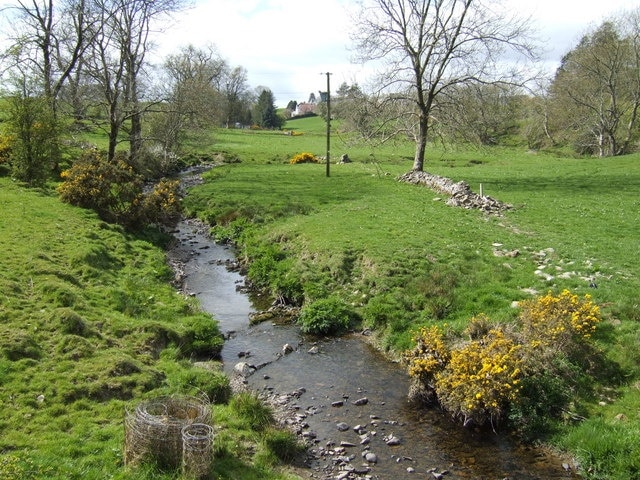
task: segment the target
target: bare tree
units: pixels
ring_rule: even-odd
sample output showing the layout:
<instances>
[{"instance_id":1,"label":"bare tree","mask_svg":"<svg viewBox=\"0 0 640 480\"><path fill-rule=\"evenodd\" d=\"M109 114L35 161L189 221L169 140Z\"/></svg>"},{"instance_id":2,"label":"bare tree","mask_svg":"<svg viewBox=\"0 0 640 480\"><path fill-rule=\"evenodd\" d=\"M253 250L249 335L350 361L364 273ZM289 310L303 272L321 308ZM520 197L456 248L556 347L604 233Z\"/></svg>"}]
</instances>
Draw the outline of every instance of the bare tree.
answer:
<instances>
[{"instance_id":1,"label":"bare tree","mask_svg":"<svg viewBox=\"0 0 640 480\"><path fill-rule=\"evenodd\" d=\"M175 54L169 55L162 66L161 73L161 96L164 100L154 110L151 120L151 137L161 147L165 154L176 153L185 137L187 131L196 132L202 128L211 125L216 119L221 117L220 106L222 96L217 86L223 83L223 78L227 69L226 63L218 54L213 46L198 48L192 45L188 45Z\"/></svg>"},{"instance_id":2,"label":"bare tree","mask_svg":"<svg viewBox=\"0 0 640 480\"><path fill-rule=\"evenodd\" d=\"M360 2L360 11L355 20L356 28L352 37L360 61L379 61L383 66L379 81L379 91L385 93L387 101L413 104L413 111L402 110L403 119L408 113L415 117L416 133L416 147L413 170L423 170L425 154L438 98L447 94L449 90L464 84L504 82L517 84L516 71L512 68L506 68L507 63L513 66L515 62L507 62L506 53L527 57L533 56L528 20L500 13L497 2L478 0L366 0Z\"/></svg>"},{"instance_id":3,"label":"bare tree","mask_svg":"<svg viewBox=\"0 0 640 480\"><path fill-rule=\"evenodd\" d=\"M155 20L164 15L170 14L183 8L184 0L93 0L101 17L100 27L95 33L95 39L92 43L92 54L87 63L87 71L103 92L109 122L108 133L109 139L108 158L113 160L120 133L126 128L132 158L136 158L140 154L143 142L142 129L142 121L144 110L141 98L141 78L145 72L146 57L152 46L150 39Z\"/></svg>"},{"instance_id":4,"label":"bare tree","mask_svg":"<svg viewBox=\"0 0 640 480\"><path fill-rule=\"evenodd\" d=\"M228 68L225 61L221 58L213 46L198 48L192 45L185 46L176 54L168 56L163 66L167 86L169 90L166 95L170 109L185 119L184 124L196 129L213 123L216 115L216 111L220 110L221 96L219 89ZM218 112L217 116L222 117L221 112Z\"/></svg>"},{"instance_id":5,"label":"bare tree","mask_svg":"<svg viewBox=\"0 0 640 480\"><path fill-rule=\"evenodd\" d=\"M225 72L223 79L223 83L221 86L221 91L223 98L223 116L225 125L228 129L233 123L248 123L248 114L253 97L247 82L247 72L245 68L239 66Z\"/></svg>"},{"instance_id":6,"label":"bare tree","mask_svg":"<svg viewBox=\"0 0 640 480\"><path fill-rule=\"evenodd\" d=\"M57 110L57 99L63 87L75 70L85 50L92 40L90 32L92 23L96 19L89 13L90 6L88 0L62 0L54 2L53 0L19 0L6 11L15 13L14 34L10 41L11 45L8 50L13 60L13 66L20 74L22 84L29 82L32 86L33 93L41 94L50 101L54 116Z\"/></svg>"},{"instance_id":7,"label":"bare tree","mask_svg":"<svg viewBox=\"0 0 640 480\"><path fill-rule=\"evenodd\" d=\"M438 126L436 127L445 137L481 145L495 145L502 139L517 132L518 128L518 120L522 117L521 104L523 94L516 87L479 83L473 83L458 86L450 91L445 106L439 102L438 109Z\"/></svg>"}]
</instances>

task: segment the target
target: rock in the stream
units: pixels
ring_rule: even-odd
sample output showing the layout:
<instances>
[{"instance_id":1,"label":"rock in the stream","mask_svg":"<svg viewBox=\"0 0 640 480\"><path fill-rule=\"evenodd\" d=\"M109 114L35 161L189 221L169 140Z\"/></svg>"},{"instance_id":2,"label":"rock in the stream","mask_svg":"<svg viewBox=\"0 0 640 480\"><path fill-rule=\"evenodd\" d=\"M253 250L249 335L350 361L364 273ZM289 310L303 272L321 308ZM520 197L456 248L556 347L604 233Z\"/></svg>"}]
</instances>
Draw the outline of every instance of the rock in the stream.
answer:
<instances>
[{"instance_id":1,"label":"rock in the stream","mask_svg":"<svg viewBox=\"0 0 640 480\"><path fill-rule=\"evenodd\" d=\"M372 452L366 451L367 452L363 452L363 456L366 461L370 463L374 463L374 464L378 462L378 458L376 454Z\"/></svg>"},{"instance_id":2,"label":"rock in the stream","mask_svg":"<svg viewBox=\"0 0 640 480\"><path fill-rule=\"evenodd\" d=\"M337 429L342 432L347 431L351 428L344 422L340 422L336 424Z\"/></svg>"},{"instance_id":3,"label":"rock in the stream","mask_svg":"<svg viewBox=\"0 0 640 480\"><path fill-rule=\"evenodd\" d=\"M366 428L365 426L359 424L355 426L354 425L353 430L359 435L363 435L367 433Z\"/></svg>"},{"instance_id":4,"label":"rock in the stream","mask_svg":"<svg viewBox=\"0 0 640 480\"><path fill-rule=\"evenodd\" d=\"M392 434L387 437L384 438L385 443L390 446L393 446L400 445L401 442L399 438Z\"/></svg>"},{"instance_id":5,"label":"rock in the stream","mask_svg":"<svg viewBox=\"0 0 640 480\"><path fill-rule=\"evenodd\" d=\"M256 371L256 367L246 362L239 362L234 366L233 371L238 375L245 377L247 377L251 375Z\"/></svg>"}]
</instances>

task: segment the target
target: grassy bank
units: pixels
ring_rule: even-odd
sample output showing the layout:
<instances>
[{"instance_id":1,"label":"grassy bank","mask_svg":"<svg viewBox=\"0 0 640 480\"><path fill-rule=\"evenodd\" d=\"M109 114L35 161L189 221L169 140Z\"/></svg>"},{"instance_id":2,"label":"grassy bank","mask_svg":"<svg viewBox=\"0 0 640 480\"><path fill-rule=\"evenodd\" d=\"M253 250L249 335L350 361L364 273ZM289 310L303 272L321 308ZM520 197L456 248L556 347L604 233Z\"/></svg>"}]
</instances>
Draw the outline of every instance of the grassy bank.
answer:
<instances>
[{"instance_id":1,"label":"grassy bank","mask_svg":"<svg viewBox=\"0 0 640 480\"><path fill-rule=\"evenodd\" d=\"M577 395L563 419L547 432L546 440L573 452L592 478L638 478L640 454L640 356L638 352L640 309L637 298L640 244L638 190L640 186L640 155L603 159L576 159L516 150L431 150L427 166L429 172L468 182L477 193L481 185L485 194L515 206L502 217L486 217L480 213L446 206L443 196L425 188L397 183L395 177L411 168L411 147L399 144L386 151L337 141L335 151L348 152L354 164L332 165L331 176L326 178L323 165L288 165L286 159L304 150L323 155L323 135L318 127L305 133L299 123L290 126L304 134L292 137L273 132L217 132L215 147L243 162L213 169L204 184L187 197L187 209L217 226L218 233L230 235L244 230L242 253L253 261L253 275L260 281L309 301L336 293L357 309L365 325L378 331L381 347L395 354L410 346L412 332L419 326L435 321L461 332L472 316L484 313L496 322L510 322L518 313L512 302L531 298L533 292L570 290L580 295L589 294L602 308L604 321L594 341L618 374L596 380L588 396ZM253 224L246 229L246 218Z\"/></svg>"},{"instance_id":2,"label":"grassy bank","mask_svg":"<svg viewBox=\"0 0 640 480\"><path fill-rule=\"evenodd\" d=\"M191 300L177 293L170 283L174 274L166 264L163 237L156 234L134 236L99 220L94 213L62 204L52 192L24 189L7 178L0 178L0 273L0 397L3 403L0 418L0 478L24 479L180 479L180 470L168 471L149 465L137 469L123 466L124 414L142 400L169 395L206 395L213 403L213 420L216 430L215 455L212 473L216 478L279 479L296 478L281 472L276 445L292 447L272 426L266 413L260 422L255 422L255 403L248 397L232 398L228 380L214 361L195 367L192 360L213 357L223 344L215 322Z\"/></svg>"}]
</instances>

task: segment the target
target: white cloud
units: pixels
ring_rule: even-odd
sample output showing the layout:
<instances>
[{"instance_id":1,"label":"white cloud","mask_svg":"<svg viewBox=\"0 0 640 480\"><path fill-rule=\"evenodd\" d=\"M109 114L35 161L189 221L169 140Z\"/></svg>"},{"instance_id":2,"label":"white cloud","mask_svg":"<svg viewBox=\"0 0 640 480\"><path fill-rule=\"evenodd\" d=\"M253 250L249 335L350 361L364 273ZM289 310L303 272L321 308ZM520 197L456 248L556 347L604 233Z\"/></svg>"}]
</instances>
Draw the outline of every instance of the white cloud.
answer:
<instances>
[{"instance_id":1,"label":"white cloud","mask_svg":"<svg viewBox=\"0 0 640 480\"><path fill-rule=\"evenodd\" d=\"M343 82L365 84L367 68L349 63L353 52L349 51L350 18L348 10L356 4L351 0L197 0L194 8L180 15L176 24L160 36L160 54L167 55L190 43L199 46L215 44L220 54L233 66L241 65L247 69L250 83L253 87L261 85L273 90L278 106L286 105L289 100L306 101L310 93L326 89L326 78L321 72L332 72L331 83L333 91ZM521 0L504 0L505 6L512 12L522 16L531 16L546 49L545 62L551 68L555 68L564 54L574 46L588 29L596 26L606 18L627 9L639 8L636 0L539 0L532 2Z\"/></svg>"},{"instance_id":2,"label":"white cloud","mask_svg":"<svg viewBox=\"0 0 640 480\"><path fill-rule=\"evenodd\" d=\"M268 87L274 92L278 105L286 105L289 100L306 101L310 93L326 88L326 78L319 73L329 71L333 73L332 82L357 81L361 67L350 64L349 37L349 17L345 8L351 2L343 0L226 0L208 1L200 0L194 8L180 15L177 23L159 37L159 55L169 54L190 43L199 46L215 44L219 52L232 66L241 65L247 69L250 83L254 87L260 85Z\"/></svg>"}]
</instances>

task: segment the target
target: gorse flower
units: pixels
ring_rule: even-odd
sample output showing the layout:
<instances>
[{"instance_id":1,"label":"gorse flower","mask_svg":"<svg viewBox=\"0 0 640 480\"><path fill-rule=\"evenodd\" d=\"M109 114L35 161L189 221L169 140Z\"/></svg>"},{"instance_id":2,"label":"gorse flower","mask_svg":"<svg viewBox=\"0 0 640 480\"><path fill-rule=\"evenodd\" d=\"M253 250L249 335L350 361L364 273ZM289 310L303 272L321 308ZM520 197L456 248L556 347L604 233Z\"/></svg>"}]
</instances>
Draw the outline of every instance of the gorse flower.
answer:
<instances>
[{"instance_id":1,"label":"gorse flower","mask_svg":"<svg viewBox=\"0 0 640 480\"><path fill-rule=\"evenodd\" d=\"M318 163L318 158L312 153L307 152L303 152L296 155L290 160L290 164L311 163Z\"/></svg>"},{"instance_id":2,"label":"gorse flower","mask_svg":"<svg viewBox=\"0 0 640 480\"><path fill-rule=\"evenodd\" d=\"M461 416L466 424L470 419L479 424L493 422L502 416L509 404L517 401L518 397L521 368L520 346L498 329L491 329L483 339L474 340L459 348L452 350L450 364L436 376L436 392L441 405L456 416Z\"/></svg>"},{"instance_id":3,"label":"gorse flower","mask_svg":"<svg viewBox=\"0 0 640 480\"><path fill-rule=\"evenodd\" d=\"M599 307L593 303L589 294L581 298L565 289L560 295L549 294L523 303L519 319L521 331L508 334L503 329L493 326L486 315L480 315L471 319L465 332L471 337L466 343L457 337L455 347L449 344L438 326L422 327L414 337L415 347L405 353L409 375L434 392L440 405L465 423L473 421L478 424L495 423L513 406L521 401L521 387L525 372L529 375L549 374L540 370L537 359L546 358L546 353L564 352L587 341L595 331L601 319Z\"/></svg>"},{"instance_id":4,"label":"gorse flower","mask_svg":"<svg viewBox=\"0 0 640 480\"><path fill-rule=\"evenodd\" d=\"M541 342L549 346L560 345L575 341L587 340L593 334L601 320L599 307L592 302L590 294L585 295L582 299L565 289L562 293L556 296L550 292L543 296L533 300L526 301L521 303L522 311L520 317L525 335L535 341Z\"/></svg>"},{"instance_id":5,"label":"gorse flower","mask_svg":"<svg viewBox=\"0 0 640 480\"><path fill-rule=\"evenodd\" d=\"M443 334L438 326L422 327L414 338L416 345L412 351L408 352L405 356L409 364L409 375L418 378L425 384L430 384L434 379L436 374L446 367L450 359L450 352L444 341Z\"/></svg>"}]
</instances>

